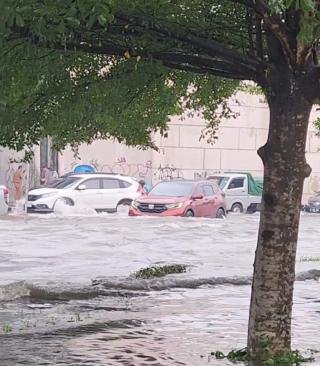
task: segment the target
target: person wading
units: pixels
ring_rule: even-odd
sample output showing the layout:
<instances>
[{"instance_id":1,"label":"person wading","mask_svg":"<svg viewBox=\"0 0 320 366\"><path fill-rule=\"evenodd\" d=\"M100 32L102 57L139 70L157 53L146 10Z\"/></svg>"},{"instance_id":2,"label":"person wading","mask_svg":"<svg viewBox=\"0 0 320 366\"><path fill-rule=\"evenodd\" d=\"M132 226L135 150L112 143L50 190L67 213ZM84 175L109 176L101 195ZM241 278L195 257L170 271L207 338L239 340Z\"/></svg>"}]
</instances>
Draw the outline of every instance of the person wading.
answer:
<instances>
[{"instance_id":1,"label":"person wading","mask_svg":"<svg viewBox=\"0 0 320 366\"><path fill-rule=\"evenodd\" d=\"M15 202L16 202L22 199L23 194L23 190L22 187L24 174L22 165L20 165L16 171L13 177L14 193Z\"/></svg>"}]
</instances>

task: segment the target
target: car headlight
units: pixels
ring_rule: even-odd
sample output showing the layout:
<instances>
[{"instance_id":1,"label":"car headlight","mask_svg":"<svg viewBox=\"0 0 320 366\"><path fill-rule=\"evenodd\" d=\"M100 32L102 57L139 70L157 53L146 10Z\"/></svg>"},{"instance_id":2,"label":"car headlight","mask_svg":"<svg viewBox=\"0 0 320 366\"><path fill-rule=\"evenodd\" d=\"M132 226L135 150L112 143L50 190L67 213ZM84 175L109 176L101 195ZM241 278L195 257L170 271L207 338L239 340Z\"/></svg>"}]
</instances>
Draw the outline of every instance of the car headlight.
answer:
<instances>
[{"instance_id":1,"label":"car headlight","mask_svg":"<svg viewBox=\"0 0 320 366\"><path fill-rule=\"evenodd\" d=\"M140 204L138 201L134 200L133 202L132 200L131 206L132 208L137 209L138 209L138 208Z\"/></svg>"},{"instance_id":2,"label":"car headlight","mask_svg":"<svg viewBox=\"0 0 320 366\"><path fill-rule=\"evenodd\" d=\"M39 196L38 195L38 199L43 198L45 198L53 196L57 194L56 192L49 192L51 193L46 193Z\"/></svg>"},{"instance_id":3,"label":"car headlight","mask_svg":"<svg viewBox=\"0 0 320 366\"><path fill-rule=\"evenodd\" d=\"M179 203L167 204L166 207L168 209L177 209L183 207L184 203L185 202L181 202Z\"/></svg>"}]
</instances>

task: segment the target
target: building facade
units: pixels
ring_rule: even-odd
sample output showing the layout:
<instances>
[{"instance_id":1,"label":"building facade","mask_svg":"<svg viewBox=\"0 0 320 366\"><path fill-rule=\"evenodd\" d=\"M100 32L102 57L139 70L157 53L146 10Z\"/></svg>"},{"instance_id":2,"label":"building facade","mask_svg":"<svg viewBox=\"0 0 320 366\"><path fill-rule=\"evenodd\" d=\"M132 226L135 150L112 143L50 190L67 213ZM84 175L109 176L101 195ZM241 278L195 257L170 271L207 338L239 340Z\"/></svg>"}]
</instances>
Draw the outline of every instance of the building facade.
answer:
<instances>
[{"instance_id":1,"label":"building facade","mask_svg":"<svg viewBox=\"0 0 320 366\"><path fill-rule=\"evenodd\" d=\"M222 121L217 134L217 139L214 145L209 144L205 139L199 140L206 122L199 116L172 117L167 139L155 134L154 139L160 151L134 149L115 142L99 140L90 145L82 144L79 149L79 154L76 158L71 149L67 149L61 154L55 163L59 168L60 175L69 172L78 164L90 164L95 166L98 171L130 175L143 180L152 185L161 180L178 178L195 179L204 178L213 173L227 171L241 171L250 172L253 176L262 177L263 173L263 166L256 150L266 142L268 133L269 111L263 97L239 93L229 101L230 107L237 117ZM304 196L305 201L314 191L320 191L320 139L312 122L320 115L314 107L311 118L307 140L306 151L307 162L312 166L312 176L305 181ZM12 190L12 177L18 165L14 160L18 156L14 152L3 149L0 153L0 184L5 184ZM28 166L30 186L39 183L40 167L45 163L49 164L53 156L44 151L49 144L42 144L40 148L36 146L34 161Z\"/></svg>"},{"instance_id":2,"label":"building facade","mask_svg":"<svg viewBox=\"0 0 320 366\"><path fill-rule=\"evenodd\" d=\"M258 96L239 93L230 100L230 108L238 117L222 121L217 134L218 140L212 145L207 143L206 139L199 140L206 123L201 117L175 117L171 119L169 132L167 138L162 138L158 135L154 136L154 140L159 148L158 152L150 150L142 151L109 141L97 141L90 145L82 145L79 150L79 157L75 158L71 150L66 150L60 157L59 161L60 173L68 172L76 165L81 163L94 165L98 171L131 175L153 184L162 179L183 178L192 179L204 178L213 173L227 171L241 171L250 172L254 176L263 177L263 166L256 150L267 141L269 118L269 109L262 96ZM306 147L306 157L313 170L311 177L306 180L304 191L304 201L315 191L320 191L320 139L312 122L318 117L320 113L314 109L311 118Z\"/></svg>"}]
</instances>

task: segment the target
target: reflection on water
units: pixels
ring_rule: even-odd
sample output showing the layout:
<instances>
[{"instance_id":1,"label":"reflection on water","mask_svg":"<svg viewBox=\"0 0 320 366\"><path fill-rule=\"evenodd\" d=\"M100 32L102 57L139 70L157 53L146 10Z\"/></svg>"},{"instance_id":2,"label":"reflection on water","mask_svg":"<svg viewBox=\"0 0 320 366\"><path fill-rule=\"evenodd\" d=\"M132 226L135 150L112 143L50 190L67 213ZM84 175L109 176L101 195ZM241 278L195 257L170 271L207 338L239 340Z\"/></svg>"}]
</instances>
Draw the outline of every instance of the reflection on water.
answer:
<instances>
[{"instance_id":1,"label":"reflection on water","mask_svg":"<svg viewBox=\"0 0 320 366\"><path fill-rule=\"evenodd\" d=\"M211 351L218 350L227 351L245 346L250 290L250 281L259 215L230 215L227 220L128 218L125 212L115 215L99 215L82 212L69 212L65 215L13 217L0 221L1 244L0 249L0 366L33 365L90 365L94 366L115 365L169 365L227 365L228 361L217 361L208 357ZM319 299L319 282L314 280L296 282L293 328L293 346L302 349L319 349L317 333L320 324ZM297 272L320 269L318 262L299 262L301 256L320 257L318 215L303 215L298 255ZM134 280L131 273L152 263L187 263L189 272L154 281Z\"/></svg>"}]
</instances>

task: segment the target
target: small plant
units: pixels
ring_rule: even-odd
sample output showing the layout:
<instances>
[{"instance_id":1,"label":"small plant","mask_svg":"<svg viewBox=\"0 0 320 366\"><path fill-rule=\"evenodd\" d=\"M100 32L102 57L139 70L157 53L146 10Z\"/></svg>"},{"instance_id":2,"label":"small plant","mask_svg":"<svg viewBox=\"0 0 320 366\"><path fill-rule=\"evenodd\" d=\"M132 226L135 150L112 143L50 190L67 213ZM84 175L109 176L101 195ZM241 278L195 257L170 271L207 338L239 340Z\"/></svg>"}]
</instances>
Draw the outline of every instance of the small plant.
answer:
<instances>
[{"instance_id":1,"label":"small plant","mask_svg":"<svg viewBox=\"0 0 320 366\"><path fill-rule=\"evenodd\" d=\"M244 349L237 350L233 350L229 352L229 353L225 355L224 353L220 351L213 352L212 351L211 356L213 356L217 359L223 359L227 358L230 361L234 363L240 362L244 362L249 361L249 357L248 355L247 348L242 348Z\"/></svg>"},{"instance_id":2,"label":"small plant","mask_svg":"<svg viewBox=\"0 0 320 366\"><path fill-rule=\"evenodd\" d=\"M163 277L170 274L174 274L185 273L187 269L187 265L174 264L172 265L157 266L157 265L144 268L134 273L134 277L138 279L148 279L158 277Z\"/></svg>"},{"instance_id":3,"label":"small plant","mask_svg":"<svg viewBox=\"0 0 320 366\"><path fill-rule=\"evenodd\" d=\"M4 333L7 333L5 334L12 332L12 326L9 324L4 324L2 328Z\"/></svg>"},{"instance_id":4,"label":"small plant","mask_svg":"<svg viewBox=\"0 0 320 366\"><path fill-rule=\"evenodd\" d=\"M312 351L310 357L305 357L297 350L284 353L280 355L273 356L261 361L260 366L297 366L307 362L312 362L315 360L312 356L313 352ZM214 356L217 359L228 359L231 363L246 362L251 361L250 357L248 353L247 348L244 348L239 350L233 350L226 355L220 351L212 352L210 356Z\"/></svg>"}]
</instances>

